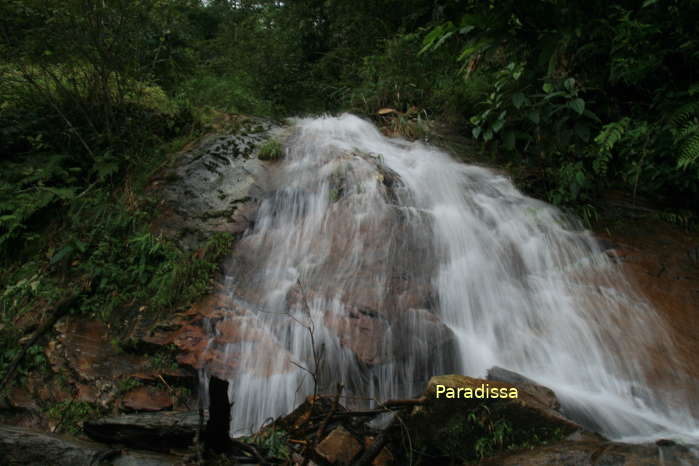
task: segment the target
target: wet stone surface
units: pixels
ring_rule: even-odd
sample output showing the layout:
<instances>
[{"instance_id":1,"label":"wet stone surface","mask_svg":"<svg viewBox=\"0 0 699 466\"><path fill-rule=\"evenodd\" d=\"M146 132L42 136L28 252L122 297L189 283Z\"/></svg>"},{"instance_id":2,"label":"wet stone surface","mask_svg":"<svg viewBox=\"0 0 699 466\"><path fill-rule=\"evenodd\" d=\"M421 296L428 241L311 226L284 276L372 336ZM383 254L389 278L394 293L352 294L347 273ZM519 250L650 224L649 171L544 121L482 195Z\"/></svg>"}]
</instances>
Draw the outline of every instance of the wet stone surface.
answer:
<instances>
[{"instance_id":1,"label":"wet stone surface","mask_svg":"<svg viewBox=\"0 0 699 466\"><path fill-rule=\"evenodd\" d=\"M207 136L196 148L184 154L179 161L178 166L164 176L162 215L155 223L158 230L176 239L185 247L194 248L214 232L242 233L250 225L258 202L265 190L263 185L269 165L258 159L257 154L262 143L281 132L281 128L266 120L250 118L243 122L235 134Z\"/></svg>"}]
</instances>

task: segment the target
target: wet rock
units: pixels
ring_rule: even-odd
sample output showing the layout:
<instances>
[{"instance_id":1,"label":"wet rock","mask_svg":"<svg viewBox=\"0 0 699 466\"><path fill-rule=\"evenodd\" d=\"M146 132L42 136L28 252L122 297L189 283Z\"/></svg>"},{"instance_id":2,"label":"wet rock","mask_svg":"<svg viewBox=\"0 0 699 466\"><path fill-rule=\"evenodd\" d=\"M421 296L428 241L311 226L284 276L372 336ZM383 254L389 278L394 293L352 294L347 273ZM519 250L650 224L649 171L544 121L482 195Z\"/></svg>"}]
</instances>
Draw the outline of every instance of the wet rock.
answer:
<instances>
[{"instance_id":1,"label":"wet rock","mask_svg":"<svg viewBox=\"0 0 699 466\"><path fill-rule=\"evenodd\" d=\"M161 411L167 409L171 409L173 405L171 395L166 391L157 389L153 387L142 386L129 391L122 400L121 404L124 409L134 411Z\"/></svg>"},{"instance_id":2,"label":"wet rock","mask_svg":"<svg viewBox=\"0 0 699 466\"><path fill-rule=\"evenodd\" d=\"M509 383L521 388L528 393L536 397L540 403L550 409L558 411L561 407L554 391L518 373L502 368L495 366L487 371L487 380Z\"/></svg>"},{"instance_id":3,"label":"wet rock","mask_svg":"<svg viewBox=\"0 0 699 466\"><path fill-rule=\"evenodd\" d=\"M361 445L357 439L343 427L341 426L336 428L321 441L316 448L316 452L327 461L332 464L347 465L359 454L362 449Z\"/></svg>"},{"instance_id":4,"label":"wet rock","mask_svg":"<svg viewBox=\"0 0 699 466\"><path fill-rule=\"evenodd\" d=\"M79 383L76 384L77 394L77 400L87 402L94 403L98 401L99 396L97 389L93 386Z\"/></svg>"},{"instance_id":5,"label":"wet rock","mask_svg":"<svg viewBox=\"0 0 699 466\"><path fill-rule=\"evenodd\" d=\"M266 177L268 164L258 159L257 154L260 145L280 129L268 121L249 118L233 134L208 136L195 148L182 156L175 171L164 176L167 181L163 188L164 202L161 216L154 224L155 229L179 241L181 245L193 250L214 232L240 233L246 230L253 220L258 201L266 189L261 185Z\"/></svg>"},{"instance_id":6,"label":"wet rock","mask_svg":"<svg viewBox=\"0 0 699 466\"><path fill-rule=\"evenodd\" d=\"M388 466L394 464L394 458L390 451L386 448L383 448L380 452L378 456L371 462L372 466Z\"/></svg>"},{"instance_id":7,"label":"wet rock","mask_svg":"<svg viewBox=\"0 0 699 466\"><path fill-rule=\"evenodd\" d=\"M537 390L529 391L527 384L514 384L457 375L443 375L431 378L422 397L423 404L415 407L406 422L413 441L422 446L427 454L437 457L457 459L465 462L478 459L482 454L502 449L515 448L520 444L556 441L582 428L551 408L551 401ZM394 442L400 441L400 433L397 428ZM492 436L500 428L500 438L496 440ZM504 394L517 397L503 397ZM497 399L492 390L496 390Z\"/></svg>"},{"instance_id":8,"label":"wet rock","mask_svg":"<svg viewBox=\"0 0 699 466\"><path fill-rule=\"evenodd\" d=\"M498 456L485 460L481 464L505 466L556 466L564 464L570 466L587 466L591 465L608 466L652 466L660 464L671 465L696 464L697 460L686 447L674 444L665 448L654 444L627 444L611 442L603 440L589 440L583 441L565 440L553 444Z\"/></svg>"},{"instance_id":9,"label":"wet rock","mask_svg":"<svg viewBox=\"0 0 699 466\"><path fill-rule=\"evenodd\" d=\"M139 370L147 370L147 361L135 355L119 353L111 343L106 325L102 322L96 320L78 319L71 319L58 326L59 332L58 342L54 347L49 359L57 373L64 362L85 381L89 381L101 378L115 379Z\"/></svg>"},{"instance_id":10,"label":"wet rock","mask_svg":"<svg viewBox=\"0 0 699 466\"><path fill-rule=\"evenodd\" d=\"M24 428L0 425L0 451L3 465L23 465L44 466L48 464L59 466L89 466L99 464L109 464L119 466L136 465L149 466L172 465L180 463L180 458L175 456L119 449L115 449L103 444L40 432Z\"/></svg>"},{"instance_id":11,"label":"wet rock","mask_svg":"<svg viewBox=\"0 0 699 466\"><path fill-rule=\"evenodd\" d=\"M374 466L388 466L394 464L394 458L391 452L387 447L383 447L375 458L372 460L371 465ZM375 437L365 437L365 450L370 448L373 444L376 439Z\"/></svg>"},{"instance_id":12,"label":"wet rock","mask_svg":"<svg viewBox=\"0 0 699 466\"><path fill-rule=\"evenodd\" d=\"M84 423L83 430L93 440L111 444L118 444L140 449L158 451L167 451L177 448L186 448L192 444L196 433L199 427L199 415L195 412L160 412L156 413L130 414L113 417L108 417Z\"/></svg>"},{"instance_id":13,"label":"wet rock","mask_svg":"<svg viewBox=\"0 0 699 466\"><path fill-rule=\"evenodd\" d=\"M439 414L448 414L457 410L472 410L482 405L489 406L497 405L497 411L515 425L523 425L543 427L550 429L559 429L565 433L572 433L581 427L565 418L551 406L558 406L554 395L550 389L531 383L515 384L475 378L453 374L433 377L428 383L424 396L427 400L427 407L416 408L417 414L426 411L432 416ZM512 388L517 389L517 398L479 396L476 389L484 389L489 390L495 389L501 392L503 388L508 394L512 394ZM463 389L461 398L448 398L446 393L437 394L438 386L455 389L458 397L458 390ZM473 394L470 398L466 394L469 388ZM547 392L545 397L541 395L545 388Z\"/></svg>"},{"instance_id":14,"label":"wet rock","mask_svg":"<svg viewBox=\"0 0 699 466\"><path fill-rule=\"evenodd\" d=\"M598 239L615 243L615 247L607 252L623 271L625 275L650 302L657 313L666 323L674 348L658 345L652 349L652 364L648 376L652 385L659 390L678 391L683 387L693 387L699 378L699 360L696 356L699 345L699 248L699 234L654 218L624 218L620 223L619 213L615 212L612 218L599 227L600 231L607 227L607 232ZM679 379L677 367L667 364L668 349L673 350L688 376ZM690 388L686 393L695 416L699 416L699 392Z\"/></svg>"},{"instance_id":15,"label":"wet rock","mask_svg":"<svg viewBox=\"0 0 699 466\"><path fill-rule=\"evenodd\" d=\"M8 400L11 406L15 408L20 408L30 410L34 410L38 409L36 401L30 392L28 392L25 388L19 387L13 387L10 391L8 396Z\"/></svg>"},{"instance_id":16,"label":"wet rock","mask_svg":"<svg viewBox=\"0 0 699 466\"><path fill-rule=\"evenodd\" d=\"M342 316L334 313L326 313L324 321L325 326L336 334L341 345L352 350L356 356L358 360L370 365L378 363L386 359L386 349L383 343L385 334L389 327L388 321L380 316L360 311L350 311Z\"/></svg>"}]
</instances>

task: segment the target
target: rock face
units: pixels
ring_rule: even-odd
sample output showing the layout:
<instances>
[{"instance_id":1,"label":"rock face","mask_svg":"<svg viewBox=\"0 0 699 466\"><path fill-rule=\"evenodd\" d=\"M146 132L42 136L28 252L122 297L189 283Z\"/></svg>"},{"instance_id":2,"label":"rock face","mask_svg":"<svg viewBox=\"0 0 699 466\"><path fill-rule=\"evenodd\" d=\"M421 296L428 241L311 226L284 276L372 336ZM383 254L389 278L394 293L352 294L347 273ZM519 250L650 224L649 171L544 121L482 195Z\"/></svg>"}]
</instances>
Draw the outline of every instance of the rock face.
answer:
<instances>
[{"instance_id":1,"label":"rock face","mask_svg":"<svg viewBox=\"0 0 699 466\"><path fill-rule=\"evenodd\" d=\"M172 408L173 404L170 394L164 390L156 389L152 387L137 387L126 394L122 400L122 407L128 410L137 411L159 411Z\"/></svg>"},{"instance_id":2,"label":"rock face","mask_svg":"<svg viewBox=\"0 0 699 466\"><path fill-rule=\"evenodd\" d=\"M626 276L649 301L667 325L674 348L670 348L665 345L653 349L649 379L659 390L674 391L685 388L695 416L699 416L699 391L691 389L699 382L699 360L696 356L699 345L699 234L657 219L629 217L620 222L609 221L608 232L600 237L606 248L606 252L624 271ZM668 351L673 351L688 378L679 377L678 372L667 365Z\"/></svg>"},{"instance_id":3,"label":"rock face","mask_svg":"<svg viewBox=\"0 0 699 466\"><path fill-rule=\"evenodd\" d=\"M257 158L258 145L280 129L267 120L248 118L240 121L240 126L234 134L208 136L193 150L185 154L174 171L166 175L166 183L163 189L162 217L156 222L156 229L177 240L186 247L194 248L214 232L241 233L250 225L259 199L264 191L263 185L269 165Z\"/></svg>"},{"instance_id":4,"label":"rock face","mask_svg":"<svg viewBox=\"0 0 699 466\"><path fill-rule=\"evenodd\" d=\"M573 466L639 466L672 465L687 465L696 464L697 458L685 447L674 444L663 445L653 444L626 444L607 441L590 436L587 440L566 439L551 445L543 446L531 450L495 457L482 462L483 465L514 466L556 466L560 465Z\"/></svg>"}]
</instances>

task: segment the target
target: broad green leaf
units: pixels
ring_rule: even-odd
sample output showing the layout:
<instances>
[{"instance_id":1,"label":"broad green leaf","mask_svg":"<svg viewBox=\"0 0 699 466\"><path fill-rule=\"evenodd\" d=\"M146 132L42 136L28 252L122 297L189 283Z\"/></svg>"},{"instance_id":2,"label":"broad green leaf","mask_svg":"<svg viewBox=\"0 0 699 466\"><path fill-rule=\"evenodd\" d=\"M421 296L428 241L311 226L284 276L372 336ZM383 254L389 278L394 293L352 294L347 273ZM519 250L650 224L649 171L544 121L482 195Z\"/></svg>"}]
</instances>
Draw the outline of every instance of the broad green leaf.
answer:
<instances>
[{"instance_id":1,"label":"broad green leaf","mask_svg":"<svg viewBox=\"0 0 699 466\"><path fill-rule=\"evenodd\" d=\"M522 107L527 101L528 99L523 93L519 92L513 95L512 98L513 105L518 109Z\"/></svg>"},{"instance_id":2,"label":"broad green leaf","mask_svg":"<svg viewBox=\"0 0 699 466\"><path fill-rule=\"evenodd\" d=\"M580 98L576 98L568 103L568 106L580 115L582 115L585 109L585 104L584 100Z\"/></svg>"},{"instance_id":3,"label":"broad green leaf","mask_svg":"<svg viewBox=\"0 0 699 466\"><path fill-rule=\"evenodd\" d=\"M67 257L74 252L74 248L70 245L67 245L61 249L55 254L53 256L50 261L51 264L55 264L63 260L63 259Z\"/></svg>"},{"instance_id":4,"label":"broad green leaf","mask_svg":"<svg viewBox=\"0 0 699 466\"><path fill-rule=\"evenodd\" d=\"M574 78L569 78L565 80L564 85L566 89L570 92L572 91L574 86L575 80Z\"/></svg>"},{"instance_id":5,"label":"broad green leaf","mask_svg":"<svg viewBox=\"0 0 699 466\"><path fill-rule=\"evenodd\" d=\"M499 119L493 124L492 129L493 133L497 133L501 130L505 123L505 120L503 119Z\"/></svg>"},{"instance_id":6,"label":"broad green leaf","mask_svg":"<svg viewBox=\"0 0 699 466\"><path fill-rule=\"evenodd\" d=\"M553 92L553 85L550 83L544 83L544 85L542 87L543 91L548 94L552 92Z\"/></svg>"}]
</instances>

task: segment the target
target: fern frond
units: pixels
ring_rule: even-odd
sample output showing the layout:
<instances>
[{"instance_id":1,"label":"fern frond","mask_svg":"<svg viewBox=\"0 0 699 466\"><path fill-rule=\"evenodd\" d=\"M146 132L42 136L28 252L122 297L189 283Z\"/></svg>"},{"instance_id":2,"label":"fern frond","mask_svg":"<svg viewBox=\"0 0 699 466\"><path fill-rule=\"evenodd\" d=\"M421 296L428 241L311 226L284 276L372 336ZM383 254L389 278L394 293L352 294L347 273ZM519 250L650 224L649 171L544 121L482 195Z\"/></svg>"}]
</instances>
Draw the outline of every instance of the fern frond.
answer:
<instances>
[{"instance_id":1,"label":"fern frond","mask_svg":"<svg viewBox=\"0 0 699 466\"><path fill-rule=\"evenodd\" d=\"M685 125L691 119L699 114L699 100L684 104L674 111L670 117L670 122L673 127L679 128Z\"/></svg>"},{"instance_id":2,"label":"fern frond","mask_svg":"<svg viewBox=\"0 0 699 466\"><path fill-rule=\"evenodd\" d=\"M699 159L699 121L694 120L693 124L689 125L681 131L678 145L679 155L677 165L678 168L685 169L695 165Z\"/></svg>"},{"instance_id":3,"label":"fern frond","mask_svg":"<svg viewBox=\"0 0 699 466\"><path fill-rule=\"evenodd\" d=\"M617 122L610 123L604 126L594 140L604 151L611 151L615 144L621 140L630 122L629 118L625 117Z\"/></svg>"}]
</instances>

